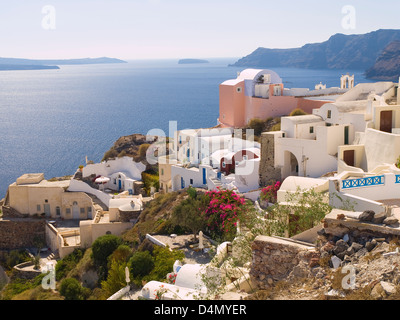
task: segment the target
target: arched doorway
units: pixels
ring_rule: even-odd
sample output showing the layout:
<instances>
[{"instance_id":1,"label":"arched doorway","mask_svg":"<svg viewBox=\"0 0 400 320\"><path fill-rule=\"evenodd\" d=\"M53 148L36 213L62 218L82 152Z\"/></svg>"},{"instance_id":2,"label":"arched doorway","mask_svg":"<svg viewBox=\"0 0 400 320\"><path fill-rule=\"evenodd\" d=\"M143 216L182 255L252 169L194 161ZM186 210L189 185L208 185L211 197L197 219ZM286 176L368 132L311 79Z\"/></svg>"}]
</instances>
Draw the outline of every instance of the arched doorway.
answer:
<instances>
[{"instance_id":1,"label":"arched doorway","mask_svg":"<svg viewBox=\"0 0 400 320\"><path fill-rule=\"evenodd\" d=\"M289 176L298 176L299 174L299 163L296 157L293 153L289 151L285 151L284 156L284 165L282 174L283 178L284 179L288 177Z\"/></svg>"}]
</instances>

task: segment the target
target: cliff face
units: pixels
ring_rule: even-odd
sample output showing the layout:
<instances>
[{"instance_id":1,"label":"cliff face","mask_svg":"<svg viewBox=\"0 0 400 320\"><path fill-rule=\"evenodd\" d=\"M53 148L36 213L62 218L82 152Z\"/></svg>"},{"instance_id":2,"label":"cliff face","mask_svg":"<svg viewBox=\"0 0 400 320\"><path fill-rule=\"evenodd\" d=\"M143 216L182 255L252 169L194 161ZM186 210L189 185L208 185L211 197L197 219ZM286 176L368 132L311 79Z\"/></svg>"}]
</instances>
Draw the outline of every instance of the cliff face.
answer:
<instances>
[{"instance_id":1,"label":"cliff face","mask_svg":"<svg viewBox=\"0 0 400 320\"><path fill-rule=\"evenodd\" d=\"M378 80L397 81L399 80L400 72L400 41L393 41L385 48L372 67L366 71L366 77L370 79Z\"/></svg>"},{"instance_id":2,"label":"cliff face","mask_svg":"<svg viewBox=\"0 0 400 320\"><path fill-rule=\"evenodd\" d=\"M353 35L335 34L326 41L321 43L307 44L300 48L288 49L275 49L259 48L249 55L237 61L233 66L246 67L268 68L277 67L289 67L319 69L351 69L355 70L359 69L364 70L371 67L375 63L377 58L384 48L390 43L396 40L400 40L400 30L380 30L369 33L360 35Z\"/></svg>"}]
</instances>

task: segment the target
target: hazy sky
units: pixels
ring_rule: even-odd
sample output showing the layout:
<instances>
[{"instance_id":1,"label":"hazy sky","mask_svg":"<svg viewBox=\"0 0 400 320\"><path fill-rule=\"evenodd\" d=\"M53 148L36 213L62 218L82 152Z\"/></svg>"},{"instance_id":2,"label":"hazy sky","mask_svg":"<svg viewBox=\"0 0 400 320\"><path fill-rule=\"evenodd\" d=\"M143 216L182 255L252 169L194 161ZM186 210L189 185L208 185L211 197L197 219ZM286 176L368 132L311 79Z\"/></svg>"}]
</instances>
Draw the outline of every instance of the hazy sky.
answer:
<instances>
[{"instance_id":1,"label":"hazy sky","mask_svg":"<svg viewBox=\"0 0 400 320\"><path fill-rule=\"evenodd\" d=\"M308 43L325 41L334 33L357 34L364 33L380 29L400 29L400 0L373 0L343 1L313 0L297 1L281 0L277 1L263 0L97 0L49 0L45 1L27 0L0 0L0 57L38 58L72 58L105 56L127 59L241 57L250 53L259 47L278 48L298 47ZM354 10L349 12L346 6L351 6Z\"/></svg>"}]
</instances>

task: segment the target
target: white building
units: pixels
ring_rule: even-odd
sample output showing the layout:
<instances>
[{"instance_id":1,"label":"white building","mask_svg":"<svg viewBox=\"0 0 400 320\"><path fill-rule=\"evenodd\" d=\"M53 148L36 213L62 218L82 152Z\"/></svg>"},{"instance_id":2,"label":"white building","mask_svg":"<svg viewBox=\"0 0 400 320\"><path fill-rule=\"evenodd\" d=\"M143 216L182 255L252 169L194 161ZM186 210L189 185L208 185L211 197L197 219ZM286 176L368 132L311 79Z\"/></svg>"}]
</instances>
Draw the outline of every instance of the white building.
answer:
<instances>
[{"instance_id":1,"label":"white building","mask_svg":"<svg viewBox=\"0 0 400 320\"><path fill-rule=\"evenodd\" d=\"M384 163L393 163L400 154L399 143L400 136L395 133L400 125L400 115L397 103L397 88L394 83L388 82L359 84L340 97L333 103L324 104L320 109L314 110L312 115L289 117L283 117L281 123L281 131L270 133L274 135L275 149L275 168L281 168L282 180L289 176L320 177L326 173L347 170L348 166L366 170L372 170L374 166Z\"/></svg>"}]
</instances>

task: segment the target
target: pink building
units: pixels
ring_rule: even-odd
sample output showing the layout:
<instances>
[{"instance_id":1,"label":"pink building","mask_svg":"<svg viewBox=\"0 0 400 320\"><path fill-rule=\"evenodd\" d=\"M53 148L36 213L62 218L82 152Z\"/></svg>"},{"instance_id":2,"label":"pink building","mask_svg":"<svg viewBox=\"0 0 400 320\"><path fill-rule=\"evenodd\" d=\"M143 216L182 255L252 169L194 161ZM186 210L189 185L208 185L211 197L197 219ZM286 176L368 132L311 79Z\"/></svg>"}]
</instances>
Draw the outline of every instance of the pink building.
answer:
<instances>
[{"instance_id":1,"label":"pink building","mask_svg":"<svg viewBox=\"0 0 400 320\"><path fill-rule=\"evenodd\" d=\"M220 96L220 113L218 121L222 127L244 127L253 118L267 119L269 117L275 117L289 115L293 109L300 108L306 112L311 114L313 109L320 108L324 103L333 102L337 95L346 92L346 89L334 88L310 90L306 88L294 89L285 89L281 79L277 73L271 70L251 69L246 69L241 72L236 79L228 80L222 83L219 88Z\"/></svg>"}]
</instances>

